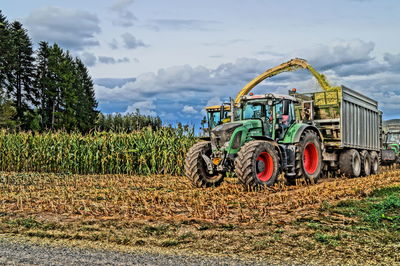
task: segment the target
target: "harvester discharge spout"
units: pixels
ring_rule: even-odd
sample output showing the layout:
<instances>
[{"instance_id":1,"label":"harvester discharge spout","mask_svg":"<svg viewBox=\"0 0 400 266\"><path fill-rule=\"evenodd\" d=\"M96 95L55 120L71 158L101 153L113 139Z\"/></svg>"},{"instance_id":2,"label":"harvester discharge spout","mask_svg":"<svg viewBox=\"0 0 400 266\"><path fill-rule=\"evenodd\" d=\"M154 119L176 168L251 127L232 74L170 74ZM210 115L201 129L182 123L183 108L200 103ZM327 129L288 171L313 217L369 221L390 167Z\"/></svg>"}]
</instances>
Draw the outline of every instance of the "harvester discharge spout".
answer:
<instances>
[{"instance_id":1,"label":"harvester discharge spout","mask_svg":"<svg viewBox=\"0 0 400 266\"><path fill-rule=\"evenodd\" d=\"M324 91L335 90L341 89L338 87L334 87L330 86L326 79L324 75L315 70L306 60L300 58L296 58L281 64L273 68L268 69L263 73L258 76L248 83L237 95L235 99L235 105L239 104L241 97L246 95L256 86L264 80L279 74L285 72L295 71L299 69L306 69L314 76L321 87Z\"/></svg>"}]
</instances>

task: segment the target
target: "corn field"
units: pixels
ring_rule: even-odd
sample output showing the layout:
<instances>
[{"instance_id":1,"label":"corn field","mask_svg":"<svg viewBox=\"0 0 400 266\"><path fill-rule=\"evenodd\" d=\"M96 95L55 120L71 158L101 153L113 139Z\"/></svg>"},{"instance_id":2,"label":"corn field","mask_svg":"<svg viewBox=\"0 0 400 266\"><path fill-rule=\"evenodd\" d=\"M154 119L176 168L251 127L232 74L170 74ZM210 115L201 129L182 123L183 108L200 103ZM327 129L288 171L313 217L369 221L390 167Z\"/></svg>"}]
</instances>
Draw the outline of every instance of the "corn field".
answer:
<instances>
[{"instance_id":1,"label":"corn field","mask_svg":"<svg viewBox=\"0 0 400 266\"><path fill-rule=\"evenodd\" d=\"M163 128L155 131L147 128L140 131L129 133L96 132L86 135L78 133L69 133L63 132L34 134L29 132L11 133L0 131L0 171L15 171L20 172L24 171L45 172L91 174L137 174L141 175L160 174L169 174L178 175L182 174L186 151L191 147L196 140L190 130Z\"/></svg>"}]
</instances>

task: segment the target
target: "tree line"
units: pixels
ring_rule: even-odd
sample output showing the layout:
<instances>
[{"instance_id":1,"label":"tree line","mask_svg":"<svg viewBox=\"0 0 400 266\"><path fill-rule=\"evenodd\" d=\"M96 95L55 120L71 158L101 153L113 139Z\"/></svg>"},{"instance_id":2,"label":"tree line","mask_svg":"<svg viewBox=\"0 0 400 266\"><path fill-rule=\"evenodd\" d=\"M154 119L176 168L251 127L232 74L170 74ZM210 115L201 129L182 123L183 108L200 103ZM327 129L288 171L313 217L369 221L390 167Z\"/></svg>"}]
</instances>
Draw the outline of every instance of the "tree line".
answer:
<instances>
[{"instance_id":1,"label":"tree line","mask_svg":"<svg viewBox=\"0 0 400 266\"><path fill-rule=\"evenodd\" d=\"M162 126L162 120L158 117L140 114L140 112L138 108L135 113L123 114L125 115L119 114L104 114L100 113L96 125L96 131L102 131L123 132L128 133L140 130L144 128L149 127L153 130L159 130Z\"/></svg>"},{"instance_id":2,"label":"tree line","mask_svg":"<svg viewBox=\"0 0 400 266\"><path fill-rule=\"evenodd\" d=\"M162 126L161 118L143 115L138 110L134 113L122 115L118 114L102 114L97 109L98 103L95 97L94 84L84 63L77 57L73 57L70 52L63 49L57 44L50 44L44 41L40 42L35 50L27 31L20 22L16 21L10 23L0 9L0 128L5 128L13 130L27 130L36 131L59 130L87 132L94 130L130 132L139 130L145 127L151 127L154 131Z\"/></svg>"},{"instance_id":3,"label":"tree line","mask_svg":"<svg viewBox=\"0 0 400 266\"><path fill-rule=\"evenodd\" d=\"M98 104L95 98L94 85L86 67L80 59L71 55L69 51L64 50L56 44L51 45L46 42L40 42L36 51L34 51L32 42L27 31L20 22L16 21L10 23L0 10L0 126L3 127L24 130L78 130L84 132L94 128L98 113L97 108Z\"/></svg>"}]
</instances>

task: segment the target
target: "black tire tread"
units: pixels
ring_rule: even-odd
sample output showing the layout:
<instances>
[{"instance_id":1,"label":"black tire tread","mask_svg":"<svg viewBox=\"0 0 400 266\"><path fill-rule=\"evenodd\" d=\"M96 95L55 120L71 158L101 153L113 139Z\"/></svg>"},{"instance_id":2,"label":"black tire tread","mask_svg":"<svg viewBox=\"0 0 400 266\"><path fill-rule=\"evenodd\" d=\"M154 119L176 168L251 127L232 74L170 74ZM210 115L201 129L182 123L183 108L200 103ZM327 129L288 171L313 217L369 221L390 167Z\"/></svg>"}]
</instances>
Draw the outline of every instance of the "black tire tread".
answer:
<instances>
[{"instance_id":1,"label":"black tire tread","mask_svg":"<svg viewBox=\"0 0 400 266\"><path fill-rule=\"evenodd\" d=\"M341 153L339 157L339 166L341 174L343 174L346 176L353 177L357 177L353 171L353 156L356 151L358 154L358 151L354 149L349 149L351 150L346 150Z\"/></svg>"},{"instance_id":2,"label":"black tire tread","mask_svg":"<svg viewBox=\"0 0 400 266\"><path fill-rule=\"evenodd\" d=\"M361 176L369 176L371 173L372 162L371 157L368 151L366 150L364 150L360 152L361 160ZM365 166L366 159L367 160L369 160L369 167L370 165L369 173L367 170Z\"/></svg>"},{"instance_id":3,"label":"black tire tread","mask_svg":"<svg viewBox=\"0 0 400 266\"><path fill-rule=\"evenodd\" d=\"M223 174L217 174L214 178L210 179L206 177L205 173L208 169L202 169L205 167L202 163L203 159L201 155L206 153L211 148L210 144L211 145L209 141L203 141L195 144L190 148L186 156L185 163L185 174L188 179L192 182L193 186L201 188L220 185L224 178Z\"/></svg>"},{"instance_id":4,"label":"black tire tread","mask_svg":"<svg viewBox=\"0 0 400 266\"><path fill-rule=\"evenodd\" d=\"M377 152L376 151L372 151L371 153L370 151L371 161L371 174L379 174L380 172L380 167L381 163L380 158ZM372 166L372 165L375 159L378 163L378 167L376 171L375 170Z\"/></svg>"},{"instance_id":5,"label":"black tire tread","mask_svg":"<svg viewBox=\"0 0 400 266\"><path fill-rule=\"evenodd\" d=\"M292 176L285 175L285 178L288 185L294 185L296 184L296 180L299 179L304 178L307 183L316 183L320 176L320 172L314 180L309 180L303 170L302 159L302 155L301 151L304 144L304 140L310 135L318 139L318 140L321 144L321 141L318 135L315 131L311 130L306 130L302 135L300 139L300 142L296 145L295 156L295 174L296 175ZM322 170L322 165L321 168Z\"/></svg>"},{"instance_id":6,"label":"black tire tread","mask_svg":"<svg viewBox=\"0 0 400 266\"><path fill-rule=\"evenodd\" d=\"M275 147L266 141L260 140L253 140L255 141L250 141L244 144L241 148L236 157L234 162L235 168L235 173L239 181L247 188L256 188L262 186L255 177L253 169L253 155L257 148L261 145L270 145L270 148L274 151ZM280 172L280 161L279 156L275 156L277 160L277 165L278 167L276 175L276 180Z\"/></svg>"}]
</instances>

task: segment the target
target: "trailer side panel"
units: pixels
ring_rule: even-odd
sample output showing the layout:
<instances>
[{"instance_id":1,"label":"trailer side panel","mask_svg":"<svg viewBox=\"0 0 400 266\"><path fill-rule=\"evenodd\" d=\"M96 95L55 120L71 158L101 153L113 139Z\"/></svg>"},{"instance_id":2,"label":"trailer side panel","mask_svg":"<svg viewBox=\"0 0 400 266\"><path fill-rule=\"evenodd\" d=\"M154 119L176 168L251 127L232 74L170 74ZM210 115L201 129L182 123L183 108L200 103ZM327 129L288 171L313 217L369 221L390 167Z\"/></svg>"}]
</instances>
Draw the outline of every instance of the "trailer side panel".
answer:
<instances>
[{"instance_id":1,"label":"trailer side panel","mask_svg":"<svg viewBox=\"0 0 400 266\"><path fill-rule=\"evenodd\" d=\"M342 87L341 116L340 122L341 126L342 140L341 146L344 148L353 148L380 151L380 132L381 128L380 121L380 113L377 102L357 92L343 86Z\"/></svg>"}]
</instances>

